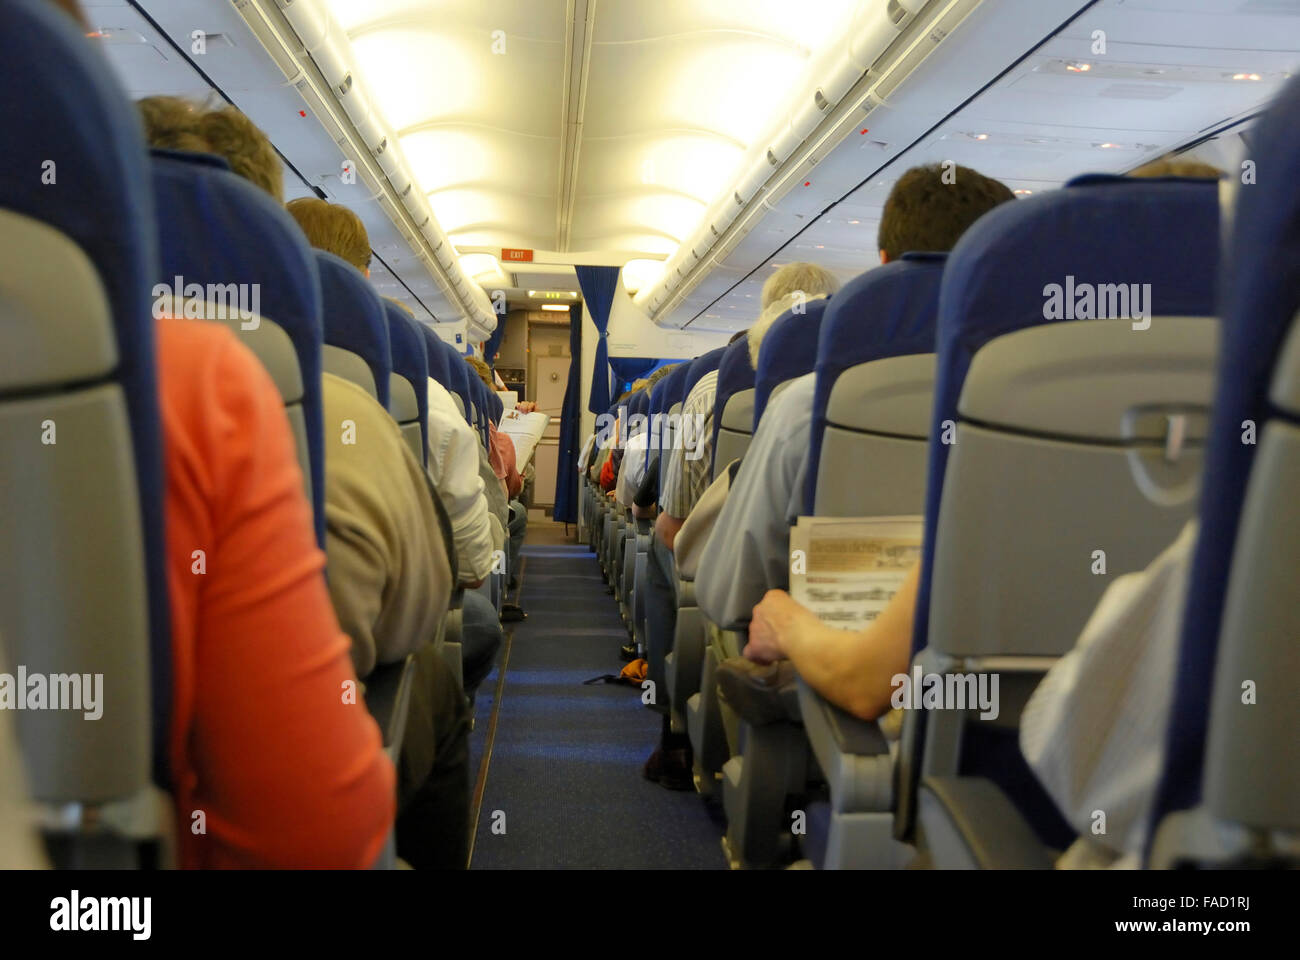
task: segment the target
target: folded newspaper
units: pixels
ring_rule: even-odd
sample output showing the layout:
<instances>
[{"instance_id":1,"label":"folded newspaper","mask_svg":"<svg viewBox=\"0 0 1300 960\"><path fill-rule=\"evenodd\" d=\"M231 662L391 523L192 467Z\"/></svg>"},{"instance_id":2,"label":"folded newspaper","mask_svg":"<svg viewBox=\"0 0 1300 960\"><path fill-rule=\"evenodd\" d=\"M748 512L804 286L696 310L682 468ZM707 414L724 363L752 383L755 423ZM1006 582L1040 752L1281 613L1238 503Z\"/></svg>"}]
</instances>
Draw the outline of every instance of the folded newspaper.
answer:
<instances>
[{"instance_id":1,"label":"folded newspaper","mask_svg":"<svg viewBox=\"0 0 1300 960\"><path fill-rule=\"evenodd\" d=\"M791 532L791 563L790 594L828 624L847 629L861 629L877 617L898 590L910 568L921 558L923 517L915 516L862 518L800 517Z\"/></svg>"}]
</instances>

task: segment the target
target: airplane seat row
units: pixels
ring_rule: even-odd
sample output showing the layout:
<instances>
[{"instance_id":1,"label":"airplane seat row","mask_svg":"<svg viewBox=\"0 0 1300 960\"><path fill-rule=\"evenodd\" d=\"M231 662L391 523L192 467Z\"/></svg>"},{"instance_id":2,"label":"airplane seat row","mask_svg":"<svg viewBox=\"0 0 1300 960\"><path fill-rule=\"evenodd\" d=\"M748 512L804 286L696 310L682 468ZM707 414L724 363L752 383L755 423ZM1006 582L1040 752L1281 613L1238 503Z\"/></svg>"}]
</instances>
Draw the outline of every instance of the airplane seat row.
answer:
<instances>
[{"instance_id":1,"label":"airplane seat row","mask_svg":"<svg viewBox=\"0 0 1300 960\"><path fill-rule=\"evenodd\" d=\"M738 753L741 731L738 716L716 695L715 670L723 660L740 655L745 645L744 632L720 628L703 617L704 635L694 633L678 638L685 644L679 657L674 643L674 689L692 690L686 698L687 728L691 739L698 782L710 785L722 775L725 793L726 778L723 769L728 757ZM773 322L762 342L754 378L751 436L770 400L781 393L794 379L812 372L816 363L819 334L825 314L835 297L796 302ZM679 675L682 670L692 670L696 657L695 650L701 642L699 685Z\"/></svg>"},{"instance_id":2,"label":"airplane seat row","mask_svg":"<svg viewBox=\"0 0 1300 960\"><path fill-rule=\"evenodd\" d=\"M82 36L47 4L23 0L9 6L0 46L7 68L28 82L0 91L0 120L8 133L0 142L0 231L6 238L0 285L6 320L0 333L0 451L5 479L0 491L8 531L0 548L0 638L8 665L43 675L102 674L98 721L87 721L79 710L22 710L14 718L31 791L71 863L110 867L135 867L147 856L139 844L157 843L169 830L150 786L168 784L171 655L162 517L164 479L149 291L158 267L152 192L137 119L102 60L84 55ZM115 810L136 826L131 836L112 837L97 830L93 812ZM85 478L94 478L94 496L86 495ZM65 591L88 602L63 602Z\"/></svg>"},{"instance_id":3,"label":"airplane seat row","mask_svg":"<svg viewBox=\"0 0 1300 960\"><path fill-rule=\"evenodd\" d=\"M312 248L283 207L208 155L146 150L137 115L97 50L44 0L15 0L0 48L11 65L43 92L39 99L15 90L0 96L0 117L13 134L0 149L11 175L0 181L0 228L13 240L0 276L0 297L6 304L6 372L0 374L0 429L7 482L0 497L16 525L4 555L0 637L6 662L46 675L103 676L102 717L92 724L70 710L22 711L16 725L34 799L41 807L55 865L130 866L161 862L174 827L161 794L169 791L172 672L162 513L164 490L154 324L160 314L224 323L260 359L285 406L320 546L324 544L324 447L320 375L337 368L390 408L420 462L427 462L427 371L433 369L468 393L463 360L435 334L390 311L354 267ZM410 657L366 676L366 705L376 717L391 759L400 749L413 677ZM450 524L430 482L445 541L451 543ZM448 640L459 636L455 610L442 625ZM376 867L394 863L392 836ZM80 598L76 604L61 603L55 589ZM77 488L94 477L95 498ZM487 417L493 406L485 391L479 407Z\"/></svg>"},{"instance_id":4,"label":"airplane seat row","mask_svg":"<svg viewBox=\"0 0 1300 960\"><path fill-rule=\"evenodd\" d=\"M390 301L384 301L385 314L389 329L393 369L390 388L394 418L398 421L403 435L419 462L428 465L428 359L418 323L396 304Z\"/></svg>"},{"instance_id":5,"label":"airplane seat row","mask_svg":"<svg viewBox=\"0 0 1300 960\"><path fill-rule=\"evenodd\" d=\"M922 510L935 361L934 346L940 284L947 253L912 253L851 280L830 299L818 336L804 513L825 517L918 516ZM741 722L744 750L724 764L724 795L728 816L728 844L734 858L743 865L772 865L786 853L789 832L780 829L787 795L801 793L805 776L825 783L830 803L809 805L811 849L871 851L869 858L836 866L893 867L907 861L908 853L892 843L892 760L886 740L872 726L854 752L841 748L848 714L822 703L804 719L805 731L792 722L779 721L759 727ZM812 692L803 687L800 702Z\"/></svg>"},{"instance_id":6,"label":"airplane seat row","mask_svg":"<svg viewBox=\"0 0 1300 960\"><path fill-rule=\"evenodd\" d=\"M719 364L713 433L711 475L715 480L720 471L733 461L742 458L752 437L755 378L755 372L750 359L747 338L741 337L727 347Z\"/></svg>"},{"instance_id":7,"label":"airplane seat row","mask_svg":"<svg viewBox=\"0 0 1300 960\"><path fill-rule=\"evenodd\" d=\"M691 584L679 578L678 636L665 661L674 713L684 703L700 792L708 796L721 772L731 854L749 866L772 861L794 780L827 784L830 803L809 803L809 835L802 847L827 866L902 866L916 845L934 865L970 865L998 845L961 834L973 823L983 826L995 790L1017 821L1002 837L1002 863L1031 851L1038 866L1074 836L1019 754L1019 713L1047 668L1071 648L1106 584L1120 573L1144 569L1194 514L1211 406L1219 331L1215 302L1219 254L1219 194L1213 181L1088 176L1055 192L997 208L968 230L951 254L912 254L858 278L824 304L815 368L794 369L777 320L763 344L782 353L783 371L767 377L768 391L815 371L809 467L801 495L808 513L824 516L924 516L925 547L914 668L948 677L996 674L1002 681L1000 716L977 721L975 710L908 710L896 761L881 730L833 707L799 680L807 763L799 763L799 737L784 737L774 750L750 725L727 731L710 668L739 649L704 640L700 618L690 616ZM764 366L761 353L756 404L761 418ZM700 357L690 365L689 383L704 375ZM1269 717L1271 731L1287 729L1277 717Z\"/></svg>"},{"instance_id":8,"label":"airplane seat row","mask_svg":"<svg viewBox=\"0 0 1300 960\"><path fill-rule=\"evenodd\" d=\"M644 456L645 469L654 468L658 478L664 452L671 449L676 429L666 416L679 394L681 384L689 372L689 361L677 364L652 387L649 395L648 412L651 428ZM640 604L634 604L634 634L641 649L648 649L645 600L648 588L645 564L653 547L653 521L639 523L637 550L646 560L638 564L633 590L642 598Z\"/></svg>"},{"instance_id":9,"label":"airplane seat row","mask_svg":"<svg viewBox=\"0 0 1300 960\"><path fill-rule=\"evenodd\" d=\"M1017 739L1019 711L1048 667L1072 646L1107 581L1098 573L1140 570L1170 542L1192 512L1212 385L1217 326L1213 317L1218 248L1218 203L1215 183L1088 177L1055 193L991 211L963 236L942 273L936 366L939 375L930 422L924 564L933 566L934 586L917 605L918 644L929 612L929 642L916 650L915 670L943 675L997 673L1004 683L1000 717L975 722L975 711L907 710L892 795L877 794L892 805L895 839L923 846L935 866L973 866L972 840L961 829L1007 819L990 812L989 783L1012 798L1023 819L978 850L998 864L1033 853L1022 865L1044 865L1072 836L1020 755ZM827 866L886 865L893 856L888 839L868 838L866 811L849 810L847 796L888 751L872 729L825 702L800 681L800 705L810 741L831 786L832 802L810 807L807 848ZM1146 304L1077 325L1043 304L1050 291L1131 279L1152 286L1128 291ZM1191 225L1176 243L1161 244L1171 222ZM808 480L820 513L824 473ZM922 776L920 825L913 799Z\"/></svg>"}]
</instances>

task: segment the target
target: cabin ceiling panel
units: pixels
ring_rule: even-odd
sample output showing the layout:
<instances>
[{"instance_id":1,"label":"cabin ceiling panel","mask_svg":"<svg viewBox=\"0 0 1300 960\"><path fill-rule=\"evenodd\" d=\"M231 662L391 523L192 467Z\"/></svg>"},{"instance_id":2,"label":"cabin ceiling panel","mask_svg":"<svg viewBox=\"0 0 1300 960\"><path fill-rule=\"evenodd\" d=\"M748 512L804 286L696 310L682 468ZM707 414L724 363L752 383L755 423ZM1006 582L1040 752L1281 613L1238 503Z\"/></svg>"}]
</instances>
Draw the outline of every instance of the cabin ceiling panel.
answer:
<instances>
[{"instance_id":1,"label":"cabin ceiling panel","mask_svg":"<svg viewBox=\"0 0 1300 960\"><path fill-rule=\"evenodd\" d=\"M348 35L359 68L389 126L395 131L411 170L443 229L456 246L547 247L553 239L560 143L565 26L565 0L532 0L524 4L503 0L327 0L330 11Z\"/></svg>"}]
</instances>

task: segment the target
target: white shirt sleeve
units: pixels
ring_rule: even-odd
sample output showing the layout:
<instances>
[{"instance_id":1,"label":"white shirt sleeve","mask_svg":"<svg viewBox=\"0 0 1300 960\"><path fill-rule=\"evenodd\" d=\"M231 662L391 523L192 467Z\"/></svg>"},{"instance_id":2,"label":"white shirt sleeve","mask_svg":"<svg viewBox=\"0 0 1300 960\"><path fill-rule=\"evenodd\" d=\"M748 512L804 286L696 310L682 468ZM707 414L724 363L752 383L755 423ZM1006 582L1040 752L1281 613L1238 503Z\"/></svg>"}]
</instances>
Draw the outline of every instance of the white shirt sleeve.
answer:
<instances>
[{"instance_id":1,"label":"white shirt sleeve","mask_svg":"<svg viewBox=\"0 0 1300 960\"><path fill-rule=\"evenodd\" d=\"M807 467L815 378L811 375L796 381L769 403L701 554L695 584L697 604L707 617L724 629L746 628L752 617L752 609L769 589L789 588L789 531L792 520L800 514Z\"/></svg>"},{"instance_id":2,"label":"white shirt sleeve","mask_svg":"<svg viewBox=\"0 0 1300 960\"><path fill-rule=\"evenodd\" d=\"M1144 844L1149 810L1161 772L1189 569L1196 538L1196 523L1189 522L1174 542L1143 571L1118 577L1107 589L1082 632L1076 646L1050 669L1025 706L1020 725L1020 746L1026 761L1069 823L1087 840L1117 855L1140 853Z\"/></svg>"},{"instance_id":3,"label":"white shirt sleeve","mask_svg":"<svg viewBox=\"0 0 1300 960\"><path fill-rule=\"evenodd\" d=\"M429 379L429 471L449 517L458 558L461 578L466 581L482 579L492 570L493 539L483 481L479 473L479 436L457 411L449 393L438 382Z\"/></svg>"},{"instance_id":4,"label":"white shirt sleeve","mask_svg":"<svg viewBox=\"0 0 1300 960\"><path fill-rule=\"evenodd\" d=\"M631 506L646 472L646 453L648 446L648 431L643 431L630 438L624 453L617 480L616 495L618 502L624 506Z\"/></svg>"},{"instance_id":5,"label":"white shirt sleeve","mask_svg":"<svg viewBox=\"0 0 1300 960\"><path fill-rule=\"evenodd\" d=\"M596 434L592 434L588 438L581 451L578 460L578 472L583 472L589 467L596 447L596 442L597 438Z\"/></svg>"}]
</instances>

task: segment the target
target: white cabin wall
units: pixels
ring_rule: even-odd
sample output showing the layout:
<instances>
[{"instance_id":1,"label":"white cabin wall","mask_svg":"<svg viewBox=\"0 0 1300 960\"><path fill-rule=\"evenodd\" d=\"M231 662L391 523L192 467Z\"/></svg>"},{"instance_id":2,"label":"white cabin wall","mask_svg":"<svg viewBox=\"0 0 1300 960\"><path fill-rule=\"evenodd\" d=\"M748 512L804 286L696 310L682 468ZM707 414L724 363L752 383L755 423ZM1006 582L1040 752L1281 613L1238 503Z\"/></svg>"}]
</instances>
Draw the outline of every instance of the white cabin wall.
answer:
<instances>
[{"instance_id":1,"label":"white cabin wall","mask_svg":"<svg viewBox=\"0 0 1300 960\"><path fill-rule=\"evenodd\" d=\"M620 280L611 309L608 340L610 357L651 357L667 359L689 359L726 344L731 335L731 331L683 330L656 325L650 318L649 314L628 295Z\"/></svg>"}]
</instances>

